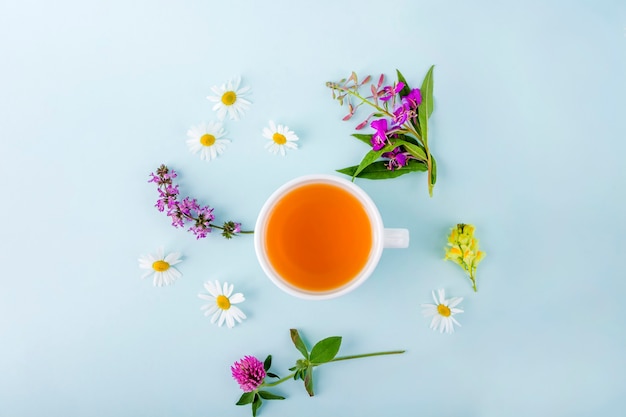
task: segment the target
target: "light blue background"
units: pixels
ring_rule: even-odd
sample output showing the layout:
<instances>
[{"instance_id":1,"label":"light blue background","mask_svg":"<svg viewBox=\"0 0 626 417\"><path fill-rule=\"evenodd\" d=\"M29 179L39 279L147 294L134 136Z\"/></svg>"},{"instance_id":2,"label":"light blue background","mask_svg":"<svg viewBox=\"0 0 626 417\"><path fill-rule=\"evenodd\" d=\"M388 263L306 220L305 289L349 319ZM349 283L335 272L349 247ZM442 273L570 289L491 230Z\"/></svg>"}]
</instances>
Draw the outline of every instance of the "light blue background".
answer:
<instances>
[{"instance_id":1,"label":"light blue background","mask_svg":"<svg viewBox=\"0 0 626 417\"><path fill-rule=\"evenodd\" d=\"M626 4L622 1L387 1L81 1L3 0L0 6L0 153L2 238L0 242L0 413L3 417L58 416L249 416L250 408L233 405L241 394L228 368L243 355L274 356L274 371L284 375L298 356L289 339L288 328L300 328L309 344L329 335L343 335L342 355L403 348L407 354L331 364L317 370L316 396L309 399L300 383L285 383L275 390L289 399L264 404L260 416L566 416L623 416L626 390L625 215ZM357 162L366 149L349 136L357 122L341 122L344 113L323 83L349 75L400 71L417 86L431 64L435 64L435 109L431 121L431 145L440 167L434 198L427 197L425 176L417 173L387 182L356 181L375 199L387 226L410 228L411 248L385 252L375 274L357 291L339 299L317 302L295 299L279 291L264 277L255 257L251 236L224 241L218 234L197 242L191 233L170 227L168 218L155 210L156 190L147 177L162 162L179 171L181 191L215 207L219 220L234 219L251 228L263 201L280 184L299 175L328 172ZM225 124L233 141L219 159L206 164L186 149L186 129L197 123L216 119L206 98L212 87L239 73L252 89L252 107L242 121ZM249 320L231 330L214 326L200 312L202 283L209 278L230 281L248 298L242 306ZM442 260L446 234L457 221L473 223L487 256L478 270L479 293L474 294L460 268ZM452 336L431 331L419 308L437 287L464 298L460 329ZM184 253L183 278L170 287L157 288L141 277L136 258L161 246ZM290 126L300 137L300 149L283 158L267 153L261 131L270 119Z\"/></svg>"}]
</instances>

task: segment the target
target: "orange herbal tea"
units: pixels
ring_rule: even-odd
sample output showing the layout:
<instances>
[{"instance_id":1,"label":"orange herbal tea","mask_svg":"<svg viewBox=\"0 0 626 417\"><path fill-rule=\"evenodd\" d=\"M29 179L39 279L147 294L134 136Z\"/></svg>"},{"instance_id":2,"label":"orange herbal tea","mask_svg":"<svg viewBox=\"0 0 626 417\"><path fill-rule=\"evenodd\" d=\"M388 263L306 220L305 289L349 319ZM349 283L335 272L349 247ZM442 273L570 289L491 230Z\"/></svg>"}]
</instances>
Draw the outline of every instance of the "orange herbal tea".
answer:
<instances>
[{"instance_id":1,"label":"orange herbal tea","mask_svg":"<svg viewBox=\"0 0 626 417\"><path fill-rule=\"evenodd\" d=\"M291 285L310 291L327 291L341 287L354 279L366 265L372 246L372 226L367 213L361 202L354 196L339 186L323 183L314 183L300 186L285 194L275 205L267 218L265 244L268 259L278 275Z\"/></svg>"}]
</instances>

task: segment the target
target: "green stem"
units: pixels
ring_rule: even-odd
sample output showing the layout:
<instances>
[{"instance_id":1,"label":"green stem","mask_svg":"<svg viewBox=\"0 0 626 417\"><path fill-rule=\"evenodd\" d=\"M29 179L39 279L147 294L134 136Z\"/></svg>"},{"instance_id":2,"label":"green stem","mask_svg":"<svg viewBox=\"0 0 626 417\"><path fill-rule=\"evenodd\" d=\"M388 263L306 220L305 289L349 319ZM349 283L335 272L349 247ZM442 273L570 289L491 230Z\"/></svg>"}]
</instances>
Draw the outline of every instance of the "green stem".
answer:
<instances>
[{"instance_id":1,"label":"green stem","mask_svg":"<svg viewBox=\"0 0 626 417\"><path fill-rule=\"evenodd\" d=\"M395 354L400 354L405 353L405 350L396 350L394 351L388 351L371 353L365 354L353 355L337 357L331 360L330 362L335 362L345 360L360 358L376 356L388 355Z\"/></svg>"},{"instance_id":2,"label":"green stem","mask_svg":"<svg viewBox=\"0 0 626 417\"><path fill-rule=\"evenodd\" d=\"M361 358L386 355L399 354L405 353L405 350L395 350L393 351L387 351L371 353L345 356L337 357L326 363ZM259 389L265 387L272 387L280 384L294 377L295 373L291 373L291 374L276 381L269 383L265 382L259 386ZM316 364L312 363L311 365L315 367L325 364L321 363Z\"/></svg>"},{"instance_id":3,"label":"green stem","mask_svg":"<svg viewBox=\"0 0 626 417\"><path fill-rule=\"evenodd\" d=\"M271 383L265 383L265 382L258 388L265 387L272 387L280 384L292 378L296 374L294 373L291 374L276 381Z\"/></svg>"},{"instance_id":4,"label":"green stem","mask_svg":"<svg viewBox=\"0 0 626 417\"><path fill-rule=\"evenodd\" d=\"M473 262L472 263L470 273L469 273L473 288L474 291L477 292L476 279L476 278L473 272L474 271Z\"/></svg>"},{"instance_id":5,"label":"green stem","mask_svg":"<svg viewBox=\"0 0 626 417\"><path fill-rule=\"evenodd\" d=\"M224 227L217 225L213 224L209 224L208 227L217 229L224 230ZM252 231L241 231L237 233L233 233L234 235L243 234L252 234L254 233L253 229ZM195 221L196 219L192 217L189 216L189 219Z\"/></svg>"}]
</instances>

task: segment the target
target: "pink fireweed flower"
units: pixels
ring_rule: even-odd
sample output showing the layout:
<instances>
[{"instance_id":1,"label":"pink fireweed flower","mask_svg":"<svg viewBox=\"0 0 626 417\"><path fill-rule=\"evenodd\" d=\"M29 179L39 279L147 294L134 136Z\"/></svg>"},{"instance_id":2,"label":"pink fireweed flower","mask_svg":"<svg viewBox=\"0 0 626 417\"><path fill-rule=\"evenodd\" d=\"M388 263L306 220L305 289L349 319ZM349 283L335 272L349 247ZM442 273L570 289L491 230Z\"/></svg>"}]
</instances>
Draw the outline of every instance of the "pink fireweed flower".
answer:
<instances>
[{"instance_id":1,"label":"pink fireweed flower","mask_svg":"<svg viewBox=\"0 0 626 417\"><path fill-rule=\"evenodd\" d=\"M399 126L406 122L409 117L414 113L409 105L404 102L396 108L393 113L393 122L395 126Z\"/></svg>"},{"instance_id":2,"label":"pink fireweed flower","mask_svg":"<svg viewBox=\"0 0 626 417\"><path fill-rule=\"evenodd\" d=\"M422 100L421 93L419 89L413 89L409 94L402 98L402 102L394 111L393 122L395 126L399 126L405 123L408 119L412 119L417 117L417 107L421 104Z\"/></svg>"},{"instance_id":3,"label":"pink fireweed flower","mask_svg":"<svg viewBox=\"0 0 626 417\"><path fill-rule=\"evenodd\" d=\"M387 119L378 119L371 122L370 126L377 131L372 137L371 140L372 148L376 151L382 149L385 145L387 141L388 124Z\"/></svg>"},{"instance_id":4,"label":"pink fireweed flower","mask_svg":"<svg viewBox=\"0 0 626 417\"><path fill-rule=\"evenodd\" d=\"M399 82L393 86L387 86L383 87L383 94L378 98L382 101L387 101L394 97L397 94L403 89L405 84L403 82Z\"/></svg>"},{"instance_id":5,"label":"pink fireweed flower","mask_svg":"<svg viewBox=\"0 0 626 417\"><path fill-rule=\"evenodd\" d=\"M409 94L404 97L403 96L402 102L407 104L413 109L415 109L421 104L422 100L421 91L418 89L412 89Z\"/></svg>"},{"instance_id":6,"label":"pink fireweed flower","mask_svg":"<svg viewBox=\"0 0 626 417\"><path fill-rule=\"evenodd\" d=\"M392 152L386 152L382 154L382 157L390 159L386 165L389 170L395 170L396 168L400 168L406 165L410 156L409 156L408 152L402 152L400 147L396 147Z\"/></svg>"},{"instance_id":7,"label":"pink fireweed flower","mask_svg":"<svg viewBox=\"0 0 626 417\"><path fill-rule=\"evenodd\" d=\"M234 363L231 367L232 376L236 381L244 392L251 392L255 390L263 383L266 376L266 372L262 362L255 357L251 356L246 356L239 361Z\"/></svg>"}]
</instances>

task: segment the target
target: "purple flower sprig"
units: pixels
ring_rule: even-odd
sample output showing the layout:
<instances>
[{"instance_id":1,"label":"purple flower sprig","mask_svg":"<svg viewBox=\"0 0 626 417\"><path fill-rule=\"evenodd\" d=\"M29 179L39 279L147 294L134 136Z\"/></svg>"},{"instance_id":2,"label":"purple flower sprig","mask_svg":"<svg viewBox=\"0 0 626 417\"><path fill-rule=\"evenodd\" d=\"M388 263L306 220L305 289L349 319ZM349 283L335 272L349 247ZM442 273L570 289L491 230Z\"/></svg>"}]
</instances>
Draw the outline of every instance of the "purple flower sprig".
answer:
<instances>
[{"instance_id":1,"label":"purple flower sprig","mask_svg":"<svg viewBox=\"0 0 626 417\"><path fill-rule=\"evenodd\" d=\"M177 177L177 173L163 164L155 172L150 174L150 179L148 182L157 184L159 197L155 206L160 212L166 212L171 219L173 227L180 228L187 226L185 225L190 223L189 231L193 233L197 239L205 238L214 229L220 229L223 237L230 239L234 236L241 234L250 234L254 231L241 231L241 223L230 221L224 222L222 226L217 225L213 223L215 219L214 209L208 206L200 206L197 200L189 197L179 200L179 187L172 182Z\"/></svg>"},{"instance_id":2,"label":"purple flower sprig","mask_svg":"<svg viewBox=\"0 0 626 417\"><path fill-rule=\"evenodd\" d=\"M350 120L361 106L366 105L374 109L355 128L358 132L369 125L375 132L371 134L354 134L355 137L370 145L371 149L363 158L359 165L337 170L354 178L359 177L373 179L393 178L411 172L428 171L428 190L431 197L436 179L436 162L430 151L428 136L428 121L433 109L433 67L431 66L424 79L421 88L410 88L403 75L397 70L398 81L385 85L385 76L381 74L376 83L370 83L371 77L367 76L361 82L354 71L347 79L325 83L332 91L333 97L342 105L347 104L348 113L342 120ZM361 93L364 88L368 93Z\"/></svg>"},{"instance_id":3,"label":"purple flower sprig","mask_svg":"<svg viewBox=\"0 0 626 417\"><path fill-rule=\"evenodd\" d=\"M310 351L301 337L297 329L290 329L290 335L295 347L301 353L302 358L297 360L295 366L289 369L292 373L282 378L269 371L271 364L271 355L263 362L253 356L246 356L231 366L231 374L244 392L235 405L244 405L251 404L253 417L255 417L264 400L282 400L286 398L270 392L266 388L271 388L289 380L303 380L305 389L310 396L314 396L313 369L326 363L375 356L398 354L404 353L404 350L388 351L337 357L342 338L338 336L333 336L323 339L315 344ZM273 382L266 381L267 377L276 378Z\"/></svg>"}]
</instances>

